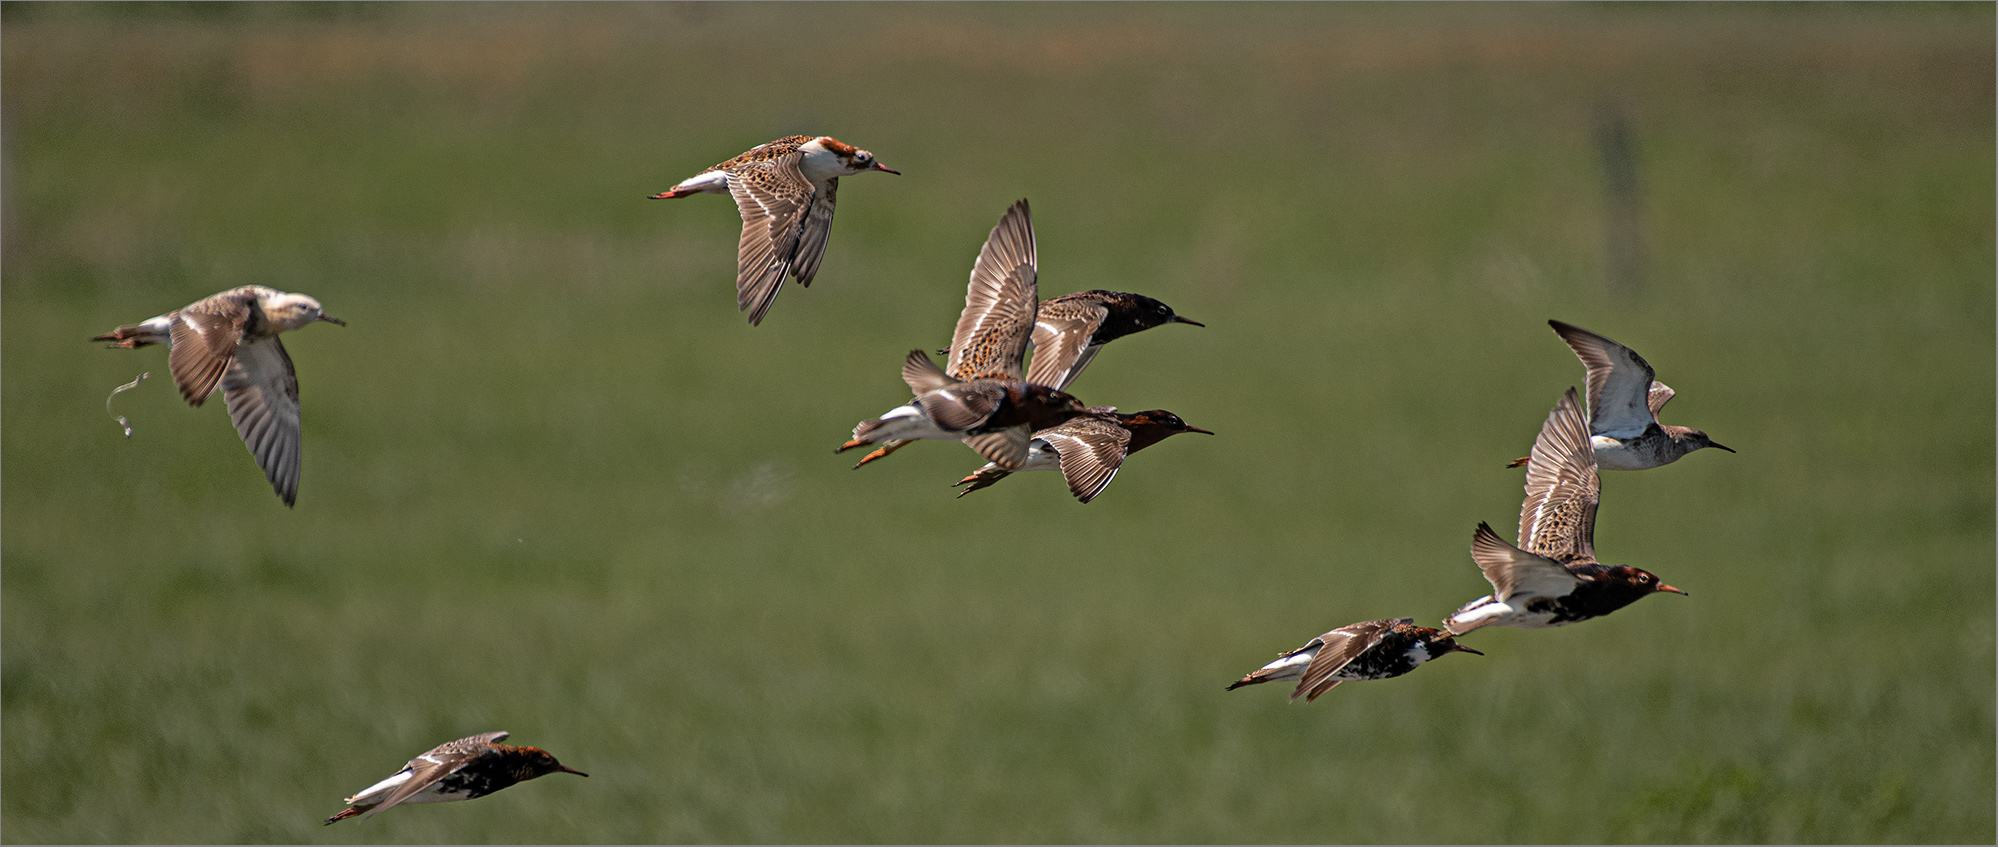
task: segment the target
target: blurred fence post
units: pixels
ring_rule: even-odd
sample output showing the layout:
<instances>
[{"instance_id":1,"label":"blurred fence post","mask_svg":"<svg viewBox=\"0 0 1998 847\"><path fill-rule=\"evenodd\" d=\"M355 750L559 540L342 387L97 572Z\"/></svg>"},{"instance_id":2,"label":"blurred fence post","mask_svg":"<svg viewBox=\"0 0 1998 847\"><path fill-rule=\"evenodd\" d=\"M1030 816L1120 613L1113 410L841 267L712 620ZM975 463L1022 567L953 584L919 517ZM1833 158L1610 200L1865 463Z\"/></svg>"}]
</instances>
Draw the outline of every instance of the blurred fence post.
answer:
<instances>
[{"instance_id":1,"label":"blurred fence post","mask_svg":"<svg viewBox=\"0 0 1998 847\"><path fill-rule=\"evenodd\" d=\"M1640 183L1630 124L1622 109L1614 103L1603 102L1596 109L1596 138L1604 173L1604 198L1606 286L1613 296L1635 299L1642 295L1644 251L1642 232Z\"/></svg>"}]
</instances>

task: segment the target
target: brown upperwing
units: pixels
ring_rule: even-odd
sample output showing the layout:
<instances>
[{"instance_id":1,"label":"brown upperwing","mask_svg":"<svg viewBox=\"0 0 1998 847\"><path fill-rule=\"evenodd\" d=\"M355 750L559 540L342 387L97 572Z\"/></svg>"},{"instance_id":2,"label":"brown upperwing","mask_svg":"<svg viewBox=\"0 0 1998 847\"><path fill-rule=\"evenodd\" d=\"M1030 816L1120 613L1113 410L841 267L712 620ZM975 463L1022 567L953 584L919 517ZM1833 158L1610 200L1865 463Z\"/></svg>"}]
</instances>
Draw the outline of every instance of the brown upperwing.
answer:
<instances>
[{"instance_id":1,"label":"brown upperwing","mask_svg":"<svg viewBox=\"0 0 1998 847\"><path fill-rule=\"evenodd\" d=\"M183 397L190 405L198 407L213 392L234 358L238 345L259 319L256 296L239 289L210 297L182 309L171 323L170 370Z\"/></svg>"},{"instance_id":2,"label":"brown upperwing","mask_svg":"<svg viewBox=\"0 0 1998 847\"><path fill-rule=\"evenodd\" d=\"M1078 300L1066 301L1057 298L1041 305L1032 336L1033 358L1027 381L1064 390L1080 371L1080 361L1091 339L1108 315L1108 308L1099 303Z\"/></svg>"},{"instance_id":3,"label":"brown upperwing","mask_svg":"<svg viewBox=\"0 0 1998 847\"><path fill-rule=\"evenodd\" d=\"M1575 390L1571 386L1548 417L1535 441L1526 477L1518 530L1520 549L1563 563L1594 558L1592 537L1599 492L1599 479L1588 425L1581 412Z\"/></svg>"},{"instance_id":4,"label":"brown upperwing","mask_svg":"<svg viewBox=\"0 0 1998 847\"><path fill-rule=\"evenodd\" d=\"M1340 627L1321 636L1324 645L1306 667L1298 685L1290 697L1291 702L1301 695L1308 695L1308 702L1315 699L1341 682L1333 676L1379 640L1380 636L1397 624L1414 622L1412 618L1403 617L1362 622Z\"/></svg>"},{"instance_id":5,"label":"brown upperwing","mask_svg":"<svg viewBox=\"0 0 1998 847\"><path fill-rule=\"evenodd\" d=\"M506 731L483 734L461 739L441 745L410 761L408 765L412 770L412 776L368 813L372 815L398 804L421 792L430 785L481 757L499 754L491 745L509 736ZM432 757L438 761L432 761L424 756Z\"/></svg>"},{"instance_id":6,"label":"brown upperwing","mask_svg":"<svg viewBox=\"0 0 1998 847\"><path fill-rule=\"evenodd\" d=\"M1024 357L1034 326L1038 302L1036 252L1032 222L1027 200L1023 199L1010 206L987 238L971 273L965 303L953 335L947 373L961 380L986 378L1024 380Z\"/></svg>"},{"instance_id":7,"label":"brown upperwing","mask_svg":"<svg viewBox=\"0 0 1998 847\"><path fill-rule=\"evenodd\" d=\"M732 171L729 185L743 223L738 250L738 308L750 310L750 324L759 324L782 287L786 274L790 272L815 190L798 168L803 155L795 151L777 158L745 164Z\"/></svg>"},{"instance_id":8,"label":"brown upperwing","mask_svg":"<svg viewBox=\"0 0 1998 847\"><path fill-rule=\"evenodd\" d=\"M1058 452L1062 472L1073 495L1082 503L1088 503L1101 493L1116 475L1126 455L1132 433L1114 421L1092 415L1073 418L1062 425L1035 433L1035 437L1045 441Z\"/></svg>"}]
</instances>

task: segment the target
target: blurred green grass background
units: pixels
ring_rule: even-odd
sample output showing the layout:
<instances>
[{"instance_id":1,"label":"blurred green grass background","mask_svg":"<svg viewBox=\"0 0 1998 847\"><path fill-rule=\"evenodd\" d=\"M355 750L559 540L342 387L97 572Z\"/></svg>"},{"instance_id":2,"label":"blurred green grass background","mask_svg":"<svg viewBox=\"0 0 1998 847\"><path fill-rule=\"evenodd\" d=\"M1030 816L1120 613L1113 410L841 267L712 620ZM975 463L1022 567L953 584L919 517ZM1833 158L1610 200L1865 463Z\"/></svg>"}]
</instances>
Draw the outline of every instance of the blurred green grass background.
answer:
<instances>
[{"instance_id":1,"label":"blurred green grass background","mask_svg":"<svg viewBox=\"0 0 1998 847\"><path fill-rule=\"evenodd\" d=\"M1994 16L1991 4L1398 5L10 4L4 8L4 212L0 802L7 842L1991 842L1994 838ZM1688 589L1576 628L1478 632L1473 656L1292 706L1275 686L1222 693L1227 682L1333 625L1402 614L1429 624L1486 589L1465 551L1478 520L1513 533L1521 477L1505 470L1582 367L1544 324L1553 316L1634 346L1680 394L1665 416L1738 449L1605 480L1598 548ZM855 422L903 401L899 357L946 343L978 245L1008 202L1033 201L1045 296L1097 287L1153 294L1209 328L1168 327L1118 342L1073 387L1086 402L1172 410L1220 435L1174 439L1136 457L1102 499L1080 507L1052 474L1028 474L959 501L947 486L980 461L957 445L921 444L862 472L831 452ZM162 351L101 351L87 337L250 282L310 293L351 324L287 336L302 384L305 454L299 508L280 506L217 406L189 410L172 391ZM906 174L849 179L822 274L751 330L732 307L736 215L722 197L653 204L642 198L752 145L789 133L834 133ZM544 779L473 803L401 809L364 823L320 828L340 800L440 741L499 728L593 775ZM1645 258L1640 290L1607 288L1600 121L1623 114L1636 144ZM103 399L142 370L154 378L116 401L136 435L121 439Z\"/></svg>"}]
</instances>

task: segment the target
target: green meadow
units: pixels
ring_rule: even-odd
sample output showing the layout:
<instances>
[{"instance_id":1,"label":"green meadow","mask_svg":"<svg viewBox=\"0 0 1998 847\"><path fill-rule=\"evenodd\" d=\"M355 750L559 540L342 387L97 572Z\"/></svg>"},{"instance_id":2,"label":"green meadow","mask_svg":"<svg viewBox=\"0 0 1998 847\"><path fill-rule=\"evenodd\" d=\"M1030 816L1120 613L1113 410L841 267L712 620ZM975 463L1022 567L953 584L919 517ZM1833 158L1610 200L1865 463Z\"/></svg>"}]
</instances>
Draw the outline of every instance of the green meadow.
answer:
<instances>
[{"instance_id":1,"label":"green meadow","mask_svg":"<svg viewBox=\"0 0 1998 847\"><path fill-rule=\"evenodd\" d=\"M0 13L5 279L0 291L0 810L6 842L1992 842L1994 838L1994 344L1994 8L1993 4L1086 4L8 5ZM1506 470L1583 368L1544 322L1569 320L1632 346L1679 395L1662 416L1736 449L1604 479L1596 548L1686 589L1575 627L1475 632L1470 655L1288 705L1289 686L1223 687L1332 626L1405 614L1429 625L1489 588L1467 556L1479 520L1513 538L1522 474ZM860 471L833 450L857 422L904 402L902 355L946 345L978 246L1010 202L1033 203L1044 297L1096 287L1154 295L1207 327L1166 326L1116 342L1072 387L1086 403L1171 410L1218 435L1176 437L1133 457L1103 497L1080 506L1054 474L1024 474L960 500L948 485L983 462L961 445L925 441ZM192 410L174 392L163 349L103 350L91 336L245 283L313 294L350 326L315 325L284 337L303 388L304 478L295 511L273 495L216 400ZM903 173L847 179L822 271L751 329L733 306L737 214L724 197L644 198L751 146L789 133L835 134ZM437 743L500 728L591 776L554 775L481 799L320 826L351 795Z\"/></svg>"}]
</instances>

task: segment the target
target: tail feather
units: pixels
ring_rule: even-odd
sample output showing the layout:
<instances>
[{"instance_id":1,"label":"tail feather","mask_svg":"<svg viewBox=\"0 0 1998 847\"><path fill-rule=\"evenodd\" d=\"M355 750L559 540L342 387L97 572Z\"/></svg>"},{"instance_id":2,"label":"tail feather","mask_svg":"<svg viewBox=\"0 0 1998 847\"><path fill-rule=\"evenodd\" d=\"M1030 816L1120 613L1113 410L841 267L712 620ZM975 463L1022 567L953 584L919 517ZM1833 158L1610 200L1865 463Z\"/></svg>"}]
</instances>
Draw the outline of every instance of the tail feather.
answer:
<instances>
[{"instance_id":1,"label":"tail feather","mask_svg":"<svg viewBox=\"0 0 1998 847\"><path fill-rule=\"evenodd\" d=\"M171 322L165 315L142 323L120 326L110 332L91 338L92 341L116 342L108 346L115 349L136 349L148 345L169 343L171 336Z\"/></svg>"},{"instance_id":2,"label":"tail feather","mask_svg":"<svg viewBox=\"0 0 1998 847\"><path fill-rule=\"evenodd\" d=\"M323 825L330 825L341 820L359 816L363 813L363 809L359 807L349 807L328 818Z\"/></svg>"}]
</instances>

